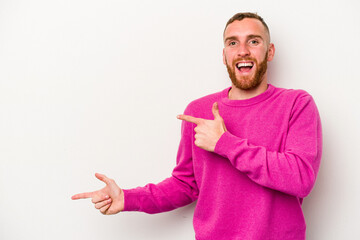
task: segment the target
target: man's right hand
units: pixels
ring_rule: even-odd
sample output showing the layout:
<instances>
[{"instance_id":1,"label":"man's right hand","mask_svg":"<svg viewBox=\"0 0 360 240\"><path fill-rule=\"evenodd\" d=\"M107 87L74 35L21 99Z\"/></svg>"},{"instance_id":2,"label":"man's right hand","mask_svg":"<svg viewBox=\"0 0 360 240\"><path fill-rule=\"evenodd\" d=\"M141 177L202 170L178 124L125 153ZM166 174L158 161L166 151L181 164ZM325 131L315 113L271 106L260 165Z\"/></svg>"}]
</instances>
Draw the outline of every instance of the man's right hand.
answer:
<instances>
[{"instance_id":1,"label":"man's right hand","mask_svg":"<svg viewBox=\"0 0 360 240\"><path fill-rule=\"evenodd\" d=\"M103 181L106 185L105 187L97 191L92 192L88 192L77 194L71 197L74 200L80 199L91 198L92 202L95 206L95 208L99 210L102 214L109 215L118 213L124 209L124 194L122 190L118 186L114 180L106 177L107 176L97 173L95 175L99 180Z\"/></svg>"}]
</instances>

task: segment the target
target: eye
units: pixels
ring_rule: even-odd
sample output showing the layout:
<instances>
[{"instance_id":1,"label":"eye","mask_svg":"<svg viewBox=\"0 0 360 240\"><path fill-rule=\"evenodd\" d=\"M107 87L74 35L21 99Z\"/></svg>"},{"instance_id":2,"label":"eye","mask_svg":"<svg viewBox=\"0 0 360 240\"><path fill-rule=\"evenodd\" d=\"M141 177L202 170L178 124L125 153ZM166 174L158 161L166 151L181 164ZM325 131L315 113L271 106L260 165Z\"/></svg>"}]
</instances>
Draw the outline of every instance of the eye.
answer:
<instances>
[{"instance_id":1,"label":"eye","mask_svg":"<svg viewBox=\"0 0 360 240\"><path fill-rule=\"evenodd\" d=\"M235 46L237 43L235 41L231 41L227 44L230 46Z\"/></svg>"},{"instance_id":2,"label":"eye","mask_svg":"<svg viewBox=\"0 0 360 240\"><path fill-rule=\"evenodd\" d=\"M258 45L259 43L259 41L255 39L251 40L250 39L250 44L253 45Z\"/></svg>"}]
</instances>

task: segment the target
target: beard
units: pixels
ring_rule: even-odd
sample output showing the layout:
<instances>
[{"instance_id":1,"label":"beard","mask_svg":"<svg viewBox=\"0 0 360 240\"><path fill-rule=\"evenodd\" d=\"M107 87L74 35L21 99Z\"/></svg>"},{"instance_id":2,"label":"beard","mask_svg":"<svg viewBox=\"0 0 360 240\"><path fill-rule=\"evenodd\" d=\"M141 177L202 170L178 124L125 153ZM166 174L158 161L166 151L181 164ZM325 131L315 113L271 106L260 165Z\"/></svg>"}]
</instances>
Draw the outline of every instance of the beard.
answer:
<instances>
[{"instance_id":1,"label":"beard","mask_svg":"<svg viewBox=\"0 0 360 240\"><path fill-rule=\"evenodd\" d=\"M255 88L259 86L260 85L267 70L267 62L268 54L267 51L263 61L259 64L258 63L256 59L247 58L241 59L236 59L232 62L232 66L229 65L226 60L226 65L229 76L234 86L242 90L250 90ZM242 76L238 78L237 79L236 73L237 69L236 64L236 62L240 61L241 60L253 61L257 67L255 74L252 76L245 76L247 77Z\"/></svg>"}]
</instances>

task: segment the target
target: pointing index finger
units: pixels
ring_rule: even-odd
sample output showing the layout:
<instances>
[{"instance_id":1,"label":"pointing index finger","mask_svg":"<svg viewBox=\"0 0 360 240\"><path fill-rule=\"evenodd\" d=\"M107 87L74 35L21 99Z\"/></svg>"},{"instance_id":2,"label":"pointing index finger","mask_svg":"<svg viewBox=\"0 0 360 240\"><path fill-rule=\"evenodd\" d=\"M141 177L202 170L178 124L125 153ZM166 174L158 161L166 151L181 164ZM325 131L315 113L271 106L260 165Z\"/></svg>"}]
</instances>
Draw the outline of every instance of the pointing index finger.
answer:
<instances>
[{"instance_id":1,"label":"pointing index finger","mask_svg":"<svg viewBox=\"0 0 360 240\"><path fill-rule=\"evenodd\" d=\"M92 198L93 194L92 192L87 192L78 194L72 196L71 199L74 200L89 198Z\"/></svg>"},{"instance_id":2,"label":"pointing index finger","mask_svg":"<svg viewBox=\"0 0 360 240\"><path fill-rule=\"evenodd\" d=\"M186 115L179 115L176 117L180 120L186 121L198 125L202 120L201 118L197 118L192 116Z\"/></svg>"}]
</instances>

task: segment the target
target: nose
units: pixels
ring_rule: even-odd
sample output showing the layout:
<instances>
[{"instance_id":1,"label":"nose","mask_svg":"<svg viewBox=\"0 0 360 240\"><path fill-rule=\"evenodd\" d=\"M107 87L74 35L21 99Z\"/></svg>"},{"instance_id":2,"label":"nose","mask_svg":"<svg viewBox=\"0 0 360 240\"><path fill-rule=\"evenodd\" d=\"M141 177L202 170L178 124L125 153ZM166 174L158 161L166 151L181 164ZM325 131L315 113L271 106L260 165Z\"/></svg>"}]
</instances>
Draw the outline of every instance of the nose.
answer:
<instances>
[{"instance_id":1,"label":"nose","mask_svg":"<svg viewBox=\"0 0 360 240\"><path fill-rule=\"evenodd\" d=\"M237 51L238 56L243 57L249 56L250 54L250 52L247 45L244 43L240 44L239 43L238 53Z\"/></svg>"}]
</instances>

